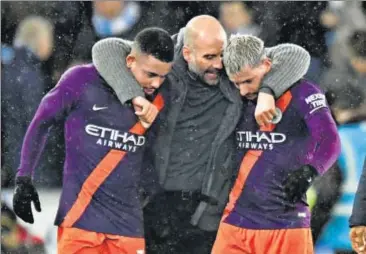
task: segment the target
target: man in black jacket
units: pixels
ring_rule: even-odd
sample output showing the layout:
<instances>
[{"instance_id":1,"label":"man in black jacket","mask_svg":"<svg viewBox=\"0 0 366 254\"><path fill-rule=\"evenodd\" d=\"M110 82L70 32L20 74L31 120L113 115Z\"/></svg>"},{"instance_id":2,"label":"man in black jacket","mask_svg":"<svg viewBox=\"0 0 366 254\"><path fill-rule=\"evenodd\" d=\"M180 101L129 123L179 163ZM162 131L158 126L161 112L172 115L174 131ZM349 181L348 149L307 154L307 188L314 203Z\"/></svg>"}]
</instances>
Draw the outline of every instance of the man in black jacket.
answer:
<instances>
[{"instance_id":1,"label":"man in black jacket","mask_svg":"<svg viewBox=\"0 0 366 254\"><path fill-rule=\"evenodd\" d=\"M176 54L173 68L160 92L165 96L167 115L160 127L153 149L153 166L158 176L157 193L145 207L144 219L148 253L210 253L223 209L227 200L232 178L234 174L235 141L233 133L240 116L242 101L237 90L230 82L223 70L221 53L227 42L226 34L218 21L211 16L203 15L193 18L175 38L176 42ZM269 50L269 56L278 70L275 75L266 76L259 94L256 118L260 125L269 123L275 114L274 97L278 97L302 76L307 72L311 56L302 48L287 44ZM111 79L108 83L113 87L117 95L127 90L131 93L135 93L135 97L143 95L141 91L133 89L133 80L128 87L119 82L126 72L122 61L130 49L130 42L118 39L107 39L99 42L93 47L93 61L101 75ZM109 54L109 58L103 58L103 52L110 51L113 47L115 54ZM109 71L114 73L108 76Z\"/></svg>"},{"instance_id":2,"label":"man in black jacket","mask_svg":"<svg viewBox=\"0 0 366 254\"><path fill-rule=\"evenodd\" d=\"M366 253L366 188L366 157L365 160L362 174L361 176L355 198L352 214L350 218L350 225L351 229L350 233L350 237L353 249L359 254Z\"/></svg>"},{"instance_id":3,"label":"man in black jacket","mask_svg":"<svg viewBox=\"0 0 366 254\"><path fill-rule=\"evenodd\" d=\"M32 16L25 19L19 24L14 41L14 46L13 50L14 54L13 58L3 66L1 78L2 86L2 96L1 100L2 106L2 119L1 127L4 132L2 139L3 144L2 157L2 185L5 186L12 183L15 174L14 170L19 162L21 145L22 138L41 100L47 85L45 76L42 70L42 63L48 59L52 53L53 43L53 25L46 19L39 16ZM51 165L56 166L52 162L46 165ZM53 158L58 157L54 153Z\"/></svg>"}]
</instances>

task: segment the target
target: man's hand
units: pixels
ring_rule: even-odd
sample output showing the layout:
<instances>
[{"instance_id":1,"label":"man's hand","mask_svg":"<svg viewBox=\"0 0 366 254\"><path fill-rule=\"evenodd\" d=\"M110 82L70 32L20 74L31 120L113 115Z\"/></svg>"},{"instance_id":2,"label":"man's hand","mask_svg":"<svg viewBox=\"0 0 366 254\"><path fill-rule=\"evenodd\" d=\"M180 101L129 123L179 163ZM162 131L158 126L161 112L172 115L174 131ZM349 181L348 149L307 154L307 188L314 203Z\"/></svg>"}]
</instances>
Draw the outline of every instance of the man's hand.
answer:
<instances>
[{"instance_id":1,"label":"man's hand","mask_svg":"<svg viewBox=\"0 0 366 254\"><path fill-rule=\"evenodd\" d=\"M356 226L351 228L349 236L351 241L352 247L358 254L366 254L366 226Z\"/></svg>"},{"instance_id":2,"label":"man's hand","mask_svg":"<svg viewBox=\"0 0 366 254\"><path fill-rule=\"evenodd\" d=\"M148 129L152 124L157 116L159 112L156 106L154 105L146 99L140 96L135 98L132 101L135 111L135 113L139 118L144 128Z\"/></svg>"},{"instance_id":3,"label":"man's hand","mask_svg":"<svg viewBox=\"0 0 366 254\"><path fill-rule=\"evenodd\" d=\"M26 222L33 224L34 222L31 205L33 200L36 211L41 212L41 206L38 194L34 186L30 177L24 176L22 177L17 177L16 181L16 185L13 198L13 209L16 215Z\"/></svg>"},{"instance_id":4,"label":"man's hand","mask_svg":"<svg viewBox=\"0 0 366 254\"><path fill-rule=\"evenodd\" d=\"M269 125L276 114L275 105L275 100L273 96L267 93L259 92L258 96L257 105L255 111L255 118L259 126L267 126Z\"/></svg>"}]
</instances>

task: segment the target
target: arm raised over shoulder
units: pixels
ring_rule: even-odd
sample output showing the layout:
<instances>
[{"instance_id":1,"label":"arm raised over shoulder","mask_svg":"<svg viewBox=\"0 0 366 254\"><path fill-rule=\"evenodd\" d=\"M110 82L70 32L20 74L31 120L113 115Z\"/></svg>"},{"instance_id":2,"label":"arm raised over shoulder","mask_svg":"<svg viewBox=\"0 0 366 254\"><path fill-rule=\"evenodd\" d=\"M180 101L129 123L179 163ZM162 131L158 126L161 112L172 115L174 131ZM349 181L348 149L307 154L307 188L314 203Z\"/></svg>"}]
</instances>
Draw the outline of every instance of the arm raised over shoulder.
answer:
<instances>
[{"instance_id":1,"label":"arm raised over shoulder","mask_svg":"<svg viewBox=\"0 0 366 254\"><path fill-rule=\"evenodd\" d=\"M263 88L264 89L268 88L273 91L275 97L278 98L287 90L297 81L303 77L307 72L309 68L310 64L310 54L303 48L297 45L293 44L281 44L272 48L265 48L267 56L272 60L272 66L271 70L264 78L262 82L261 93Z\"/></svg>"},{"instance_id":2,"label":"arm raised over shoulder","mask_svg":"<svg viewBox=\"0 0 366 254\"><path fill-rule=\"evenodd\" d=\"M108 38L99 41L92 47L92 57L93 63L101 76L105 79L108 84L115 92L118 98L122 104L129 100L139 96L144 97L144 93L136 79L135 79L126 65L126 56L130 53L132 42L118 38Z\"/></svg>"}]
</instances>

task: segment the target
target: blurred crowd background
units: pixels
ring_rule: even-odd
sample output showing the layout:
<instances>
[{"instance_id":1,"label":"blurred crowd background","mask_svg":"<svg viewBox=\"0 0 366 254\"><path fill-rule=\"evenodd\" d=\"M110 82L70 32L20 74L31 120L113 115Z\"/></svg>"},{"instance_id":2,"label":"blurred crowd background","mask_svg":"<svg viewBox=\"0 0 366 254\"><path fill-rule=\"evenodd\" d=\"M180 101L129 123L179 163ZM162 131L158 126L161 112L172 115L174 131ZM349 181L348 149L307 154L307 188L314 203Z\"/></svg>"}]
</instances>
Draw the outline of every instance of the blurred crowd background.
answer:
<instances>
[{"instance_id":1,"label":"blurred crowd background","mask_svg":"<svg viewBox=\"0 0 366 254\"><path fill-rule=\"evenodd\" d=\"M91 62L91 49L94 43L103 38L110 37L118 37L132 40L138 31L149 26L157 26L165 29L172 34L177 33L192 17L202 14L209 14L219 18L228 34L251 34L261 37L268 47L283 43L293 43L303 46L312 55L311 65L306 77L319 84L326 93L329 105L338 124L342 142L342 153L337 164L324 176L319 178L309 192L309 201L313 210L312 229L318 253L345 253L350 250L347 220L351 212L353 199L361 171L361 167L366 151L366 2L355 1L289 2L212 2L208 1L174 2L82 1L65 2L61 1L39 2L1 1L1 141L2 145L1 162L2 209L1 224L2 236L1 240L2 250L12 251L23 250L19 252L1 252L6 253L42 253L47 250L46 241L52 242L47 235L48 229L41 232L28 225L19 224L11 210L11 192L14 182L14 175L18 166L23 136L44 94L54 87L63 72L73 65ZM42 157L36 171L35 180L37 185L41 190L40 197L44 192L49 202L42 202L43 206L54 212L57 207L58 191L62 182L62 165L64 157L63 128L61 123L57 128L52 129ZM51 228L54 214L50 213L50 224Z\"/></svg>"}]
</instances>

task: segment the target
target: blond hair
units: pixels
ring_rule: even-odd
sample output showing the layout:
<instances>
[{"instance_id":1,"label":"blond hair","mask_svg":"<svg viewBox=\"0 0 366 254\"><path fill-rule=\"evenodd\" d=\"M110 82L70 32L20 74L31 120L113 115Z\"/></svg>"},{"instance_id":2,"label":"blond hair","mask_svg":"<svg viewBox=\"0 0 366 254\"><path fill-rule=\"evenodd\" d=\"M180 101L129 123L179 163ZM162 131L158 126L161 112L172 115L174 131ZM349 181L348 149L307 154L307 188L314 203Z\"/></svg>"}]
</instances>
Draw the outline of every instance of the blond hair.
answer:
<instances>
[{"instance_id":1,"label":"blond hair","mask_svg":"<svg viewBox=\"0 0 366 254\"><path fill-rule=\"evenodd\" d=\"M23 46L27 47L34 52L37 52L39 41L43 35L47 35L51 39L53 39L54 28L52 24L48 19L38 16L28 16L18 25L15 37L14 46L18 47Z\"/></svg>"},{"instance_id":2,"label":"blond hair","mask_svg":"<svg viewBox=\"0 0 366 254\"><path fill-rule=\"evenodd\" d=\"M227 46L224 50L223 56L223 60L227 74L232 75L237 73L244 67L255 67L260 64L262 60L266 58L264 47L264 42L259 38L255 36L249 35L234 35L230 37L229 42Z\"/></svg>"}]
</instances>

